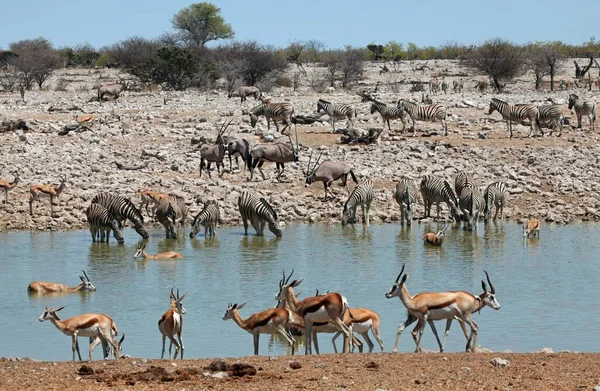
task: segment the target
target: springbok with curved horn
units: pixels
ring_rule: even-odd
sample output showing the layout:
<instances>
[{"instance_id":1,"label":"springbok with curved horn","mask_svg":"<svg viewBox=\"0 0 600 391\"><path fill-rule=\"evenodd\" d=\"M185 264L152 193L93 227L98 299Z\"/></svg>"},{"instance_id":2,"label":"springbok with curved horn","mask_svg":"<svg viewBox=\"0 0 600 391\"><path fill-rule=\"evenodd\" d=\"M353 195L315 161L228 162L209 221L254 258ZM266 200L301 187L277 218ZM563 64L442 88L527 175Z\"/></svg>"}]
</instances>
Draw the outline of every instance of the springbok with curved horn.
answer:
<instances>
[{"instance_id":1,"label":"springbok with curved horn","mask_svg":"<svg viewBox=\"0 0 600 391\"><path fill-rule=\"evenodd\" d=\"M305 188L315 182L321 181L323 184L325 192L324 201L328 200L328 192L333 199L333 195L329 189L334 181L340 179L343 186L349 191L347 183L348 174L350 175L353 181L358 184L358 180L351 166L343 162L337 162L329 160L324 160L319 166L319 162L322 155L322 151L311 169L312 153L311 153L305 174L306 177Z\"/></svg>"},{"instance_id":2,"label":"springbok with curved horn","mask_svg":"<svg viewBox=\"0 0 600 391\"><path fill-rule=\"evenodd\" d=\"M248 141L244 139L243 140L246 147L246 154L245 159L250 171L250 182L253 178L254 169L258 168L263 180L267 180L262 170L262 166L265 161L276 162L277 174L276 180L279 181L284 171L284 163L298 162L299 158L299 148L298 135L296 130L296 145L295 147L289 132L287 135L290 142L289 146L283 143L267 144L257 144L250 148Z\"/></svg>"},{"instance_id":3,"label":"springbok with curved horn","mask_svg":"<svg viewBox=\"0 0 600 391\"><path fill-rule=\"evenodd\" d=\"M249 318L243 319L239 313L239 310L244 307L246 303L239 305L229 303L224 316L223 320L233 319L238 326L252 334L254 339L254 355L259 355L259 342L260 334L268 334L279 333L288 343L292 349L292 355L294 355L295 347L295 340L287 328L292 321L292 312L282 308L273 308L257 313L252 314Z\"/></svg>"},{"instance_id":4,"label":"springbok with curved horn","mask_svg":"<svg viewBox=\"0 0 600 391\"><path fill-rule=\"evenodd\" d=\"M14 178L12 182L8 182L8 180L2 179L0 179L0 189L3 189L5 197L5 204L8 204L8 191L9 191L15 188L18 183L19 183L20 179L18 171L14 171L16 172L13 172Z\"/></svg>"},{"instance_id":5,"label":"springbok with curved horn","mask_svg":"<svg viewBox=\"0 0 600 391\"><path fill-rule=\"evenodd\" d=\"M201 158L200 165L200 178L206 163L206 171L210 179L211 178L210 169L212 163L216 164L219 177L223 176L224 169L223 160L227 146L224 141L223 134L232 121L232 120L223 124L219 130L214 144L202 144L199 149Z\"/></svg>"},{"instance_id":6,"label":"springbok with curved horn","mask_svg":"<svg viewBox=\"0 0 600 391\"><path fill-rule=\"evenodd\" d=\"M42 294L65 293L83 292L94 291L97 289L95 287L91 282L85 271L82 270L83 275L79 276L79 277L82 282L78 285L73 287L63 284L51 282L39 281L32 282L27 288L29 293Z\"/></svg>"},{"instance_id":7,"label":"springbok with curved horn","mask_svg":"<svg viewBox=\"0 0 600 391\"><path fill-rule=\"evenodd\" d=\"M111 347L108 342L99 337L94 338L90 338L90 351L93 351L98 344L102 343L103 352L103 356L104 360L107 360L109 356L111 351L113 352L113 358L117 358L114 351ZM125 334L123 334L120 340L117 342L119 355L122 357L129 357L129 355L122 355L122 345L125 338ZM115 337L114 331L111 329L111 334Z\"/></svg>"},{"instance_id":8,"label":"springbok with curved horn","mask_svg":"<svg viewBox=\"0 0 600 391\"><path fill-rule=\"evenodd\" d=\"M431 320L450 319L459 319L471 327L471 332L467 341L467 351L474 351L477 339L478 327L472 318L473 312L479 311L485 304L497 310L501 307L495 297L495 290L486 272L490 289L488 299L489 303L482 304L482 298L465 291L431 292L423 292L411 297L405 285L408 275L404 274L405 264L402 269L390 291L385 295L388 299L398 296L410 315L419 321L412 333L416 346L415 352L423 352L420 343L425 325ZM406 326L406 322L398 327L394 351L396 352L400 335ZM439 337L434 325L430 324L439 344ZM449 323L445 332L449 333ZM482 284L486 293L488 292L484 284ZM440 349L443 349L443 344L440 344Z\"/></svg>"},{"instance_id":9,"label":"springbok with curved horn","mask_svg":"<svg viewBox=\"0 0 600 391\"><path fill-rule=\"evenodd\" d=\"M161 359L164 358L165 346L166 338L169 338L170 342L169 349L169 358L171 354L172 346L175 345L175 351L173 359L176 359L180 349L181 351L181 359L183 359L184 347L182 336L183 322L183 315L187 312L181 303L186 294L180 297L179 294L179 289L177 289L177 294L175 297L172 287L170 294L170 299L171 303L169 308L158 321L158 328L162 335L162 346ZM178 341L174 338L176 334Z\"/></svg>"},{"instance_id":10,"label":"springbok with curved horn","mask_svg":"<svg viewBox=\"0 0 600 391\"><path fill-rule=\"evenodd\" d=\"M445 224L442 228L441 230L436 233L432 232L427 232L424 236L424 243L427 244L434 246L440 246L444 243L443 242L445 235L445 233L448 228L448 224Z\"/></svg>"},{"instance_id":11,"label":"springbok with curved horn","mask_svg":"<svg viewBox=\"0 0 600 391\"><path fill-rule=\"evenodd\" d=\"M524 238L528 238L531 236L535 237L536 235L539 239L540 229L540 222L538 219L534 218L530 218L527 222L527 223L523 225L523 236Z\"/></svg>"},{"instance_id":12,"label":"springbok with curved horn","mask_svg":"<svg viewBox=\"0 0 600 391\"><path fill-rule=\"evenodd\" d=\"M180 253L173 251L168 251L159 253L152 255L148 254L145 250L146 245L144 242L140 242L140 244L138 244L136 253L134 254L134 258L142 257L144 261L145 260L164 259L179 259L184 257Z\"/></svg>"},{"instance_id":13,"label":"springbok with curved horn","mask_svg":"<svg viewBox=\"0 0 600 391\"><path fill-rule=\"evenodd\" d=\"M96 313L92 313L82 314L65 320L61 320L56 313L63 309L64 306L55 309L46 307L44 313L40 316L39 321L49 320L64 334L72 337L72 343L73 361L75 361L75 353L77 353L79 360L82 361L80 353L78 341L78 337L89 337L90 339L98 337L112 345L115 358L118 358L120 354L119 346L113 336L118 334L117 328L113 319L108 315ZM93 348L90 348L89 361L91 361Z\"/></svg>"},{"instance_id":14,"label":"springbok with curved horn","mask_svg":"<svg viewBox=\"0 0 600 391\"><path fill-rule=\"evenodd\" d=\"M51 214L53 214L53 204L54 197L58 197L67 187L66 181L67 182L66 176L60 175L60 185L57 186L41 184L35 184L31 186L30 191L30 198L29 203L30 211L30 215L33 215L32 205L41 195L50 197Z\"/></svg>"}]
</instances>

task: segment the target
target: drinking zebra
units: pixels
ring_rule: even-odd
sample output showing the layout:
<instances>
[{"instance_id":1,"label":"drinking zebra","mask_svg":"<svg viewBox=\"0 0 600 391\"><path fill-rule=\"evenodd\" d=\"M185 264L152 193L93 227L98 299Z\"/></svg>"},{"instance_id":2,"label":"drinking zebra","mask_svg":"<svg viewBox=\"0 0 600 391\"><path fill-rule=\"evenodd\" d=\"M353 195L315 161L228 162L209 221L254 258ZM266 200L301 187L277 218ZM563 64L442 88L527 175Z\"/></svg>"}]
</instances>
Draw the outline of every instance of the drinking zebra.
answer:
<instances>
[{"instance_id":1,"label":"drinking zebra","mask_svg":"<svg viewBox=\"0 0 600 391\"><path fill-rule=\"evenodd\" d=\"M556 136L561 136L563 127L562 128L562 123L563 117L562 110L560 105L541 105L537 107L538 111L538 121L542 137L544 134L542 130L542 126L550 127L550 136L555 129L559 129L559 134Z\"/></svg>"},{"instance_id":2,"label":"drinking zebra","mask_svg":"<svg viewBox=\"0 0 600 391\"><path fill-rule=\"evenodd\" d=\"M474 180L471 175L461 170L457 175L455 179L455 192L457 197L461 197L460 196L465 188L478 188L477 184Z\"/></svg>"},{"instance_id":3,"label":"drinking zebra","mask_svg":"<svg viewBox=\"0 0 600 391\"><path fill-rule=\"evenodd\" d=\"M575 94L571 94L570 93L568 107L570 111L574 107L578 122L578 128L582 128L582 116L587 114L590 124L591 130L595 130L594 124L596 117L596 112L595 103L591 101L580 98Z\"/></svg>"},{"instance_id":4,"label":"drinking zebra","mask_svg":"<svg viewBox=\"0 0 600 391\"><path fill-rule=\"evenodd\" d=\"M282 232L278 225L278 217L276 212L264 198L260 198L253 196L248 190L241 193L238 199L238 206L242 219L246 236L248 233L248 220L249 220L256 232L256 236L263 236L265 225L268 225L270 231L278 237L282 237Z\"/></svg>"},{"instance_id":5,"label":"drinking zebra","mask_svg":"<svg viewBox=\"0 0 600 391\"><path fill-rule=\"evenodd\" d=\"M280 121L286 125L281 132L284 133L291 123L291 118L294 112L293 104L286 102L283 103L276 103L260 104L249 111L251 122L251 126L255 128L259 116L265 116L267 123L267 129L270 129L270 121L272 120L274 123L278 132L280 131L276 121Z\"/></svg>"},{"instance_id":6,"label":"drinking zebra","mask_svg":"<svg viewBox=\"0 0 600 391\"><path fill-rule=\"evenodd\" d=\"M185 218L187 214L187 209L184 200L181 198L173 195L169 195L158 202L155 214L157 220L162 224L165 229L167 239L177 239L176 225L179 223L184 226L185 222Z\"/></svg>"},{"instance_id":7,"label":"drinking zebra","mask_svg":"<svg viewBox=\"0 0 600 391\"><path fill-rule=\"evenodd\" d=\"M119 222L119 226L123 227L123 222L127 219L133 224L136 232L145 239L148 239L149 235L144 226L144 222L142 214L129 199L124 198L124 197L105 192L97 194L92 200L92 203L96 203L101 205L107 209L113 218L114 218Z\"/></svg>"},{"instance_id":8,"label":"drinking zebra","mask_svg":"<svg viewBox=\"0 0 600 391\"><path fill-rule=\"evenodd\" d=\"M405 111L401 110L397 107L391 107L381 102L377 101L373 99L371 104L370 113L373 114L377 112L380 114L385 126L386 121L387 122L389 131L391 131L390 120L398 119L402 120L403 127L401 132L404 132L405 128L405 120L404 120L406 113Z\"/></svg>"},{"instance_id":9,"label":"drinking zebra","mask_svg":"<svg viewBox=\"0 0 600 391\"><path fill-rule=\"evenodd\" d=\"M347 104L336 104L326 101L320 98L317 102L317 113L324 113L320 115L327 114L330 118L332 123L333 133L335 133L335 123L336 119L340 119L347 118L348 124L349 125L353 126L353 122L352 117L356 117L356 111L351 105Z\"/></svg>"},{"instance_id":10,"label":"drinking zebra","mask_svg":"<svg viewBox=\"0 0 600 391\"><path fill-rule=\"evenodd\" d=\"M461 221L461 215L458 205L458 201L449 183L446 181L431 175L426 175L421 181L420 186L420 190L423 200L425 208L425 212L424 217L430 217L432 203L435 203L437 210L437 219L439 219L440 205L441 202L446 203L450 210L453 219L457 222Z\"/></svg>"},{"instance_id":11,"label":"drinking zebra","mask_svg":"<svg viewBox=\"0 0 600 391\"><path fill-rule=\"evenodd\" d=\"M114 237L121 245L124 241L122 234L122 227L117 220L109 212L104 206L93 202L87 209L86 212L87 220L89 224L93 242L99 241L109 243L110 231L113 230Z\"/></svg>"},{"instance_id":12,"label":"drinking zebra","mask_svg":"<svg viewBox=\"0 0 600 391\"><path fill-rule=\"evenodd\" d=\"M492 206L495 206L496 210L493 218L495 221L500 210L500 219L502 219L503 211L504 204L507 198L508 193L506 184L502 181L498 181L490 184L486 189L484 193L485 204L484 211L484 218L487 222L490 219Z\"/></svg>"},{"instance_id":13,"label":"drinking zebra","mask_svg":"<svg viewBox=\"0 0 600 391\"><path fill-rule=\"evenodd\" d=\"M440 104L424 105L418 105L415 103L403 100L399 100L397 104L398 109L406 112L410 117L412 122L413 138L416 134L415 124L416 120L434 122L437 120L441 122L444 135L447 136L446 107ZM404 118L403 120L403 126L404 124Z\"/></svg>"},{"instance_id":14,"label":"drinking zebra","mask_svg":"<svg viewBox=\"0 0 600 391\"><path fill-rule=\"evenodd\" d=\"M531 137L536 126L541 131L538 120L538 110L536 106L531 104L525 104L511 105L497 98L492 98L491 102L490 102L488 115L491 115L494 111L498 111L506 122L508 129L508 135L510 139L512 136L512 123L515 122L525 125L524 122L528 120L530 127L530 131L527 137Z\"/></svg>"},{"instance_id":15,"label":"drinking zebra","mask_svg":"<svg viewBox=\"0 0 600 391\"><path fill-rule=\"evenodd\" d=\"M363 224L369 226L369 214L371 203L374 197L373 181L365 177L361 182L352 192L349 196L345 204L343 209L342 224L344 225L349 223L353 225L356 221L356 210L359 205L361 206L363 218Z\"/></svg>"},{"instance_id":16,"label":"drinking zebra","mask_svg":"<svg viewBox=\"0 0 600 391\"><path fill-rule=\"evenodd\" d=\"M396 184L395 195L395 199L400 207L401 211L401 225L404 225L404 221L410 227L412 220L412 207L415 202L415 197L414 186L408 178L403 178Z\"/></svg>"},{"instance_id":17,"label":"drinking zebra","mask_svg":"<svg viewBox=\"0 0 600 391\"><path fill-rule=\"evenodd\" d=\"M210 201L205 204L204 209L197 214L194 219L192 225L192 230L190 234L190 238L194 238L200 230L200 226L203 226L205 230L204 237L216 237L216 226L220 219L220 212L216 201Z\"/></svg>"},{"instance_id":18,"label":"drinking zebra","mask_svg":"<svg viewBox=\"0 0 600 391\"><path fill-rule=\"evenodd\" d=\"M463 190L459 198L459 206L463 214L463 219L468 230L472 230L477 224L480 213L484 207L484 199L477 187L465 187Z\"/></svg>"}]
</instances>

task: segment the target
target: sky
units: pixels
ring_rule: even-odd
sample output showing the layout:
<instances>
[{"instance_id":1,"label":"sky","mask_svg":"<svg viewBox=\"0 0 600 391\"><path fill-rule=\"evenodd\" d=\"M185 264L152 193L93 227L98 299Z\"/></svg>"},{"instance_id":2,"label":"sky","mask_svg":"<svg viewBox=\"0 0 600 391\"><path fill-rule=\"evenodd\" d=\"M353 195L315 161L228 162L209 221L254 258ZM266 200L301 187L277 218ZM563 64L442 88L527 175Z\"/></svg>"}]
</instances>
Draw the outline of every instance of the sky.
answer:
<instances>
[{"instance_id":1,"label":"sky","mask_svg":"<svg viewBox=\"0 0 600 391\"><path fill-rule=\"evenodd\" d=\"M437 46L449 42L468 44L478 44L489 38L500 37L519 43L538 41L559 40L571 44L580 44L592 37L600 15L600 0L579 0L573 3L562 0L457 0L453 1L445 0L319 0L215 0L211 2L221 8L222 15L235 31L235 38L241 40L253 40L278 47L286 47L291 41L317 39L330 48L340 48L345 45L364 46L370 43L384 44L389 41L413 42L420 46L432 45ZM88 43L97 48L109 45L132 36L154 38L171 29L171 18L176 12L193 3L185 0L0 0L0 49L6 49L11 42L42 36L48 39L57 47L72 46L82 43Z\"/></svg>"}]
</instances>

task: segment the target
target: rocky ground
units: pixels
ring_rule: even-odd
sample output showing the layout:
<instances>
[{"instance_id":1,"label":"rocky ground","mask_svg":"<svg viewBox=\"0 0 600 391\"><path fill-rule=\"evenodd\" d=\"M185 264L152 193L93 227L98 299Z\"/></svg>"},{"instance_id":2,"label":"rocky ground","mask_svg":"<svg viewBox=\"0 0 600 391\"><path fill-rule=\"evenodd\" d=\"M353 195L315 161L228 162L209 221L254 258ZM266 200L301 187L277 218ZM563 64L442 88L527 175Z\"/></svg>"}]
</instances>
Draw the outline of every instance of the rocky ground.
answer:
<instances>
[{"instance_id":1,"label":"rocky ground","mask_svg":"<svg viewBox=\"0 0 600 391\"><path fill-rule=\"evenodd\" d=\"M442 390L446 391L463 390L599 390L600 357L596 354L561 353L557 354L538 353L526 354L455 353L451 354L366 354L283 357L249 357L240 359L214 360L205 359L180 361L128 359L89 363L16 361L0 360L0 388L4 390L62 390L66 389L89 390L240 390L246 391L262 390L324 390L351 391Z\"/></svg>"},{"instance_id":2,"label":"rocky ground","mask_svg":"<svg viewBox=\"0 0 600 391\"><path fill-rule=\"evenodd\" d=\"M440 135L440 123L417 123L417 137L400 133L401 122L392 123L393 132L385 131L376 145L341 145L339 134L332 134L328 123L299 126L300 164L287 165L283 183L274 182L274 165L265 163L265 171L272 179L248 182L248 172L235 169L222 177L199 175L199 154L191 140L214 140L218 126L232 118L231 135L248 138L253 144L262 140L288 140L272 129L268 131L263 117L254 130L243 111L256 104L252 97L244 106L236 99L227 99L225 90L175 92L153 91L124 93L119 102L92 102L93 86L117 80L113 70L61 70L54 75L47 90L27 92L23 103L18 93L0 93L0 120L25 119L31 130L1 132L0 178L12 180L12 171L20 171L21 183L9 193L8 205L0 204L0 230L27 229L73 229L86 227L84 212L92 197L100 191L113 191L139 201L138 190L148 188L185 196L192 215L202 207L196 203L209 199L218 200L224 225L240 223L235 203L241 190L250 189L264 196L275 206L283 222L339 222L347 192L334 184L335 199L322 203L323 189L320 183L304 189L304 173L311 151L323 152L323 158L350 161L359 177L372 177L377 188L371 217L374 222L387 222L399 219L399 209L392 197L392 190L400 177L409 176L417 186L422 175L434 174L453 182L456 171L471 171L483 188L492 181L505 180L511 195L504 214L506 218L519 221L532 215L549 222L596 221L600 218L600 174L599 133L590 131L584 119L584 130L566 126L561 136L527 137L528 128L517 125L514 138L508 139L505 124L498 113L487 116L488 101L498 94L477 92L473 85L485 77L471 74L451 61L428 62L431 69L413 71L415 64L406 61L398 69L379 75L379 64L367 64L363 80L358 88L373 91L377 84L379 99L390 104L400 98L421 99L421 93L410 93L411 81L427 81L433 75L448 82L461 78L465 85L464 93L432 94L433 101L447 105L449 136ZM354 104L358 113L357 127L363 129L383 127L379 114L369 115L369 107L355 92L336 88L317 93L310 86L325 70L310 65L298 92L280 86L267 94L275 101L288 100L293 103L297 114L313 114L318 98ZM566 105L568 91L534 91L532 75L525 75L509 86L501 98L511 103L543 103L550 100L564 105L564 113L572 125L577 121ZM42 199L34 204L34 216L29 216L29 186L38 183L58 184L59 174L67 175L68 188L56 201L54 215L50 216L49 199ZM58 135L65 125L75 124L75 116L84 113L94 114L101 120L90 126L91 130ZM143 169L131 171L116 168L120 165L148 165ZM598 92L578 89L578 95L596 99ZM573 73L567 60L562 79ZM423 210L420 204L415 215L420 216Z\"/></svg>"}]
</instances>

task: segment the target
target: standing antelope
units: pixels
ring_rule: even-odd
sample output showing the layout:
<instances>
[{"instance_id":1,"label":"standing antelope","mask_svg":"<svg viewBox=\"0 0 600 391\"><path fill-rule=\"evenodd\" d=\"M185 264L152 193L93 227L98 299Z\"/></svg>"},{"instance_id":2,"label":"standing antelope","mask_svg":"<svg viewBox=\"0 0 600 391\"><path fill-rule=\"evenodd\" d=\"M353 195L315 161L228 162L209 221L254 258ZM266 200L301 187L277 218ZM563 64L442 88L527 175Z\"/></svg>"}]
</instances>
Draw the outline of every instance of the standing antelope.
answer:
<instances>
[{"instance_id":1,"label":"standing antelope","mask_svg":"<svg viewBox=\"0 0 600 391\"><path fill-rule=\"evenodd\" d=\"M164 358L165 346L166 338L169 338L170 342L169 349L169 356L170 358L172 346L175 345L175 351L173 359L176 359L179 351L181 348L181 354L180 358L183 359L184 347L182 336L183 322L183 315L187 312L181 303L186 294L180 297L179 294L179 289L177 289L177 296L174 295L172 287L170 297L171 304L169 310L166 311L158 321L158 328L162 335L162 346L161 359ZM174 338L176 334L178 341Z\"/></svg>"},{"instance_id":2,"label":"standing antelope","mask_svg":"<svg viewBox=\"0 0 600 391\"><path fill-rule=\"evenodd\" d=\"M184 257L180 253L173 251L168 251L160 253L153 255L146 253L145 248L146 244L142 242L138 245L136 253L134 254L134 258L138 258L141 256L144 260L165 259L179 259Z\"/></svg>"},{"instance_id":3,"label":"standing antelope","mask_svg":"<svg viewBox=\"0 0 600 391\"><path fill-rule=\"evenodd\" d=\"M295 146L289 134L288 135L290 146L283 143L267 144L256 144L251 149L246 139L243 140L246 147L246 154L245 159L250 171L250 182L253 178L254 169L258 168L263 180L267 180L262 170L262 166L265 161L274 162L276 163L277 174L276 179L278 182L285 169L284 163L298 162L299 158L298 156L299 150L298 136L296 132L296 146Z\"/></svg>"},{"instance_id":4,"label":"standing antelope","mask_svg":"<svg viewBox=\"0 0 600 391\"><path fill-rule=\"evenodd\" d=\"M231 172L233 172L232 165L232 156L235 157L237 169L239 169L239 163L238 158L241 157L244 163L244 168L249 169L244 158L246 155L247 146L248 141L244 139L238 139L233 137L225 137L225 143L227 150L228 157L230 165L229 170Z\"/></svg>"},{"instance_id":5,"label":"standing antelope","mask_svg":"<svg viewBox=\"0 0 600 391\"><path fill-rule=\"evenodd\" d=\"M344 348L344 352L350 352L350 347L352 335L352 326L346 326L342 320L344 314L348 309L347 299L338 293L329 293L323 296L309 297L299 302L294 293L293 288L301 284L302 280L293 280L292 282L282 286L275 299L281 301L285 299L293 313L304 319L306 334L305 354L312 354L312 325L316 322L330 322L337 326L340 331L345 335L346 339Z\"/></svg>"},{"instance_id":6,"label":"standing antelope","mask_svg":"<svg viewBox=\"0 0 600 391\"><path fill-rule=\"evenodd\" d=\"M352 331L361 335L365 340L369 348L369 353L373 353L374 345L368 334L370 329L379 345L382 353L384 349L383 341L381 340L379 328L380 324L380 318L378 314L370 309L362 308L351 308L344 315L344 322L348 327L347 319L349 319L352 327ZM336 333L332 339L334 350L337 354L337 349L334 341L343 333L338 330L335 330ZM315 349L318 355L318 344L316 335L314 335ZM327 324L328 328L331 328L332 324ZM362 346L360 346L360 350L362 353Z\"/></svg>"},{"instance_id":7,"label":"standing antelope","mask_svg":"<svg viewBox=\"0 0 600 391\"><path fill-rule=\"evenodd\" d=\"M41 184L35 184L31 186L30 191L30 198L29 203L30 211L30 215L33 215L33 210L32 205L41 195L50 197L51 214L53 214L53 204L54 197L58 197L67 187L66 181L67 182L66 176L60 175L60 185L56 186Z\"/></svg>"},{"instance_id":8,"label":"standing antelope","mask_svg":"<svg viewBox=\"0 0 600 391\"><path fill-rule=\"evenodd\" d=\"M51 282L40 281L36 281L29 284L27 289L29 293L42 294L65 293L83 292L94 291L96 290L95 286L91 283L85 271L82 271L83 275L79 277L82 282L78 285L73 287L63 284Z\"/></svg>"},{"instance_id":9,"label":"standing antelope","mask_svg":"<svg viewBox=\"0 0 600 391\"><path fill-rule=\"evenodd\" d=\"M328 192L333 199L333 195L329 189L334 181L341 178L342 185L348 190L347 180L349 174L353 181L358 184L358 180L351 166L343 162L337 162L329 160L325 160L319 166L319 161L321 157L322 153L319 156L313 167L311 168L312 153L311 153L305 173L306 178L305 187L307 187L315 182L321 181L324 187L325 195L323 200L326 201L328 198Z\"/></svg>"},{"instance_id":10,"label":"standing antelope","mask_svg":"<svg viewBox=\"0 0 600 391\"><path fill-rule=\"evenodd\" d=\"M79 360L82 361L77 337L89 337L90 339L98 337L112 345L115 358L118 358L120 353L119 349L119 345L115 340L113 336L118 334L117 328L113 319L108 315L97 313L88 313L79 315L65 320L61 320L56 313L64 308L64 306L55 309L46 307L44 313L40 316L39 321L42 322L49 319L54 326L66 335L72 337L72 345L73 361L75 361L75 353L77 353ZM93 348L90 348L89 361L91 361Z\"/></svg>"},{"instance_id":11,"label":"standing antelope","mask_svg":"<svg viewBox=\"0 0 600 391\"><path fill-rule=\"evenodd\" d=\"M259 342L260 334L269 334L278 333L286 340L292 349L292 355L294 355L295 347L295 341L293 337L286 329L292 321L292 312L282 308L273 308L257 313L252 314L249 318L243 319L239 313L239 310L244 307L246 303L239 305L229 303L222 320L233 319L236 324L242 329L247 331L253 335L254 345L254 355L259 355Z\"/></svg>"},{"instance_id":12,"label":"standing antelope","mask_svg":"<svg viewBox=\"0 0 600 391\"><path fill-rule=\"evenodd\" d=\"M536 235L539 239L540 231L540 224L541 224L539 220L535 218L530 218L527 223L523 225L523 236L524 238L528 238L531 236L535 237Z\"/></svg>"},{"instance_id":13,"label":"standing antelope","mask_svg":"<svg viewBox=\"0 0 600 391\"><path fill-rule=\"evenodd\" d=\"M140 211L144 206L148 216L152 217L154 212L149 212L149 207L151 208L156 205L155 198L154 200L154 195L159 194L163 194L149 189L143 189L145 190L140 190L140 194L141 202L139 207Z\"/></svg>"},{"instance_id":14,"label":"standing antelope","mask_svg":"<svg viewBox=\"0 0 600 391\"><path fill-rule=\"evenodd\" d=\"M391 289L385 296L389 299L398 296L410 314L418 320L418 324L412 332L416 345L416 352L423 352L420 343L423 331L430 318L433 320L448 319L451 317L460 319L471 327L471 332L467 342L467 348L471 347L472 352L476 345L478 327L472 318L472 313L481 308L481 298L465 291L431 292L423 292L411 297L405 283L409 274L402 274L406 265L403 265L402 269ZM495 298L493 285L491 288L489 300L491 307L497 310L500 309L500 305ZM401 324L398 329L394 351L397 351L398 340L405 326ZM433 325L432 329L438 340L437 331Z\"/></svg>"},{"instance_id":15,"label":"standing antelope","mask_svg":"<svg viewBox=\"0 0 600 391\"><path fill-rule=\"evenodd\" d=\"M12 182L8 182L7 180L1 179L0 180L0 188L2 188L4 192L5 198L5 204L8 204L8 191L14 189L19 182L20 180L19 174L16 170L13 174L14 178Z\"/></svg>"},{"instance_id":16,"label":"standing antelope","mask_svg":"<svg viewBox=\"0 0 600 391\"><path fill-rule=\"evenodd\" d=\"M212 163L216 164L219 177L221 177L224 171L223 158L224 160L225 152L227 146L224 142L223 134L232 121L231 119L229 122L223 124L219 130L216 139L215 144L202 144L199 149L201 158L200 163L200 178L206 162L206 171L210 179L211 178L210 169Z\"/></svg>"},{"instance_id":17,"label":"standing antelope","mask_svg":"<svg viewBox=\"0 0 600 391\"><path fill-rule=\"evenodd\" d=\"M254 96L255 100L259 99L261 96L261 92L259 88L255 86L241 86L234 90L232 88L228 94L228 98L239 96L241 99L240 105L241 104L246 101L246 96Z\"/></svg>"},{"instance_id":18,"label":"standing antelope","mask_svg":"<svg viewBox=\"0 0 600 391\"><path fill-rule=\"evenodd\" d=\"M121 81L121 82L113 84L104 85L98 88L98 101L101 102L106 94L114 98L115 102L118 100L119 96L122 91L127 90L127 85L125 81Z\"/></svg>"}]
</instances>

